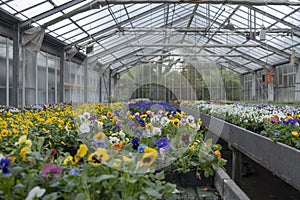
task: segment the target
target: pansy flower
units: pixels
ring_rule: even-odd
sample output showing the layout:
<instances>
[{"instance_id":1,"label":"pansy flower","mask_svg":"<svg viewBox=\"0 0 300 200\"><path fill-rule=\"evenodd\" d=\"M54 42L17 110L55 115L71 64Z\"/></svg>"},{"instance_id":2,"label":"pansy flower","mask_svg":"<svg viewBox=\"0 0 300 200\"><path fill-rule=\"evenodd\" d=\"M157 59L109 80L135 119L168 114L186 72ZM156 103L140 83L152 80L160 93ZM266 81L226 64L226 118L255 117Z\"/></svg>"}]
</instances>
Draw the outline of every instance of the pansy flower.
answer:
<instances>
[{"instance_id":1,"label":"pansy flower","mask_svg":"<svg viewBox=\"0 0 300 200\"><path fill-rule=\"evenodd\" d=\"M96 166L100 165L103 161L105 161L109 159L109 155L107 154L106 149L102 148L98 148L95 152L90 154L88 158L88 160L92 165Z\"/></svg>"},{"instance_id":2,"label":"pansy flower","mask_svg":"<svg viewBox=\"0 0 300 200\"><path fill-rule=\"evenodd\" d=\"M167 138L163 137L158 139L157 138L156 144L158 147L159 148L163 148L167 150L171 149L170 148L170 143Z\"/></svg>"},{"instance_id":3,"label":"pansy flower","mask_svg":"<svg viewBox=\"0 0 300 200\"><path fill-rule=\"evenodd\" d=\"M138 138L134 138L132 141L134 151L135 150L139 149L138 148L140 139Z\"/></svg>"},{"instance_id":4,"label":"pansy flower","mask_svg":"<svg viewBox=\"0 0 300 200\"><path fill-rule=\"evenodd\" d=\"M3 174L8 174L10 173L9 164L10 166L10 161L6 156L4 159L3 157L0 161L0 169L1 169Z\"/></svg>"},{"instance_id":5,"label":"pansy flower","mask_svg":"<svg viewBox=\"0 0 300 200\"><path fill-rule=\"evenodd\" d=\"M141 160L141 166L151 166L156 159L158 154L156 150L152 148L147 147L147 148L144 149L144 153L145 152Z\"/></svg>"}]
</instances>

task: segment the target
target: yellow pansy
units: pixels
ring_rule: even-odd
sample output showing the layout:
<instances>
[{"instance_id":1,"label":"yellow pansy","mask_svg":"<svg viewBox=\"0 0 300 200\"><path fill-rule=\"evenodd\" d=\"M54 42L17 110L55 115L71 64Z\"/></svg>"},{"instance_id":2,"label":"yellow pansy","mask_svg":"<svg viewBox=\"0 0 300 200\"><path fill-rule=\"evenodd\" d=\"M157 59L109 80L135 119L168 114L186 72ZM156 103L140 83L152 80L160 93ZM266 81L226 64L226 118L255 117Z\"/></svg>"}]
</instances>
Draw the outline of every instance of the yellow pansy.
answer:
<instances>
[{"instance_id":1,"label":"yellow pansy","mask_svg":"<svg viewBox=\"0 0 300 200\"><path fill-rule=\"evenodd\" d=\"M4 137L9 135L9 131L7 129L3 129L1 132L1 136L3 136Z\"/></svg>"},{"instance_id":2,"label":"yellow pansy","mask_svg":"<svg viewBox=\"0 0 300 200\"><path fill-rule=\"evenodd\" d=\"M106 136L103 132L98 132L97 134L93 136L93 139L96 140L105 140Z\"/></svg>"},{"instance_id":3,"label":"yellow pansy","mask_svg":"<svg viewBox=\"0 0 300 200\"><path fill-rule=\"evenodd\" d=\"M64 165L68 165L70 162L72 165L77 163L73 158L72 156L67 156L63 162Z\"/></svg>"},{"instance_id":4,"label":"yellow pansy","mask_svg":"<svg viewBox=\"0 0 300 200\"><path fill-rule=\"evenodd\" d=\"M26 154L31 153L31 151L29 147L27 146L26 146L21 149L20 154L21 156L23 161L27 161L26 156Z\"/></svg>"},{"instance_id":5,"label":"yellow pansy","mask_svg":"<svg viewBox=\"0 0 300 200\"><path fill-rule=\"evenodd\" d=\"M115 160L112 165L113 168L118 169L120 168L121 164L121 160L119 159L115 159Z\"/></svg>"},{"instance_id":6,"label":"yellow pansy","mask_svg":"<svg viewBox=\"0 0 300 200\"><path fill-rule=\"evenodd\" d=\"M201 119L201 118L198 119L198 123L201 127L202 126L202 122L203 123Z\"/></svg>"},{"instance_id":7,"label":"yellow pansy","mask_svg":"<svg viewBox=\"0 0 300 200\"><path fill-rule=\"evenodd\" d=\"M151 166L156 159L158 154L156 150L152 148L151 148L148 147L144 149L145 154L144 152L141 162L141 166Z\"/></svg>"},{"instance_id":8,"label":"yellow pansy","mask_svg":"<svg viewBox=\"0 0 300 200\"><path fill-rule=\"evenodd\" d=\"M175 120L171 120L172 124L175 126L179 126L180 124L180 120L177 118L173 119Z\"/></svg>"},{"instance_id":9,"label":"yellow pansy","mask_svg":"<svg viewBox=\"0 0 300 200\"><path fill-rule=\"evenodd\" d=\"M189 147L189 150L192 151L194 150L195 146L196 145L193 145Z\"/></svg>"},{"instance_id":10,"label":"yellow pansy","mask_svg":"<svg viewBox=\"0 0 300 200\"><path fill-rule=\"evenodd\" d=\"M88 149L86 145L84 144L80 144L79 150L78 148L75 158L77 156L78 156L82 158L83 157L87 154Z\"/></svg>"},{"instance_id":11,"label":"yellow pansy","mask_svg":"<svg viewBox=\"0 0 300 200\"><path fill-rule=\"evenodd\" d=\"M102 148L98 148L95 152L89 155L88 160L92 165L96 166L100 165L103 161L105 161L109 159L109 155L107 154L106 149Z\"/></svg>"},{"instance_id":12,"label":"yellow pansy","mask_svg":"<svg viewBox=\"0 0 300 200\"><path fill-rule=\"evenodd\" d=\"M124 159L122 160L128 163L133 161L132 160L132 159L126 156L121 157Z\"/></svg>"},{"instance_id":13,"label":"yellow pansy","mask_svg":"<svg viewBox=\"0 0 300 200\"><path fill-rule=\"evenodd\" d=\"M292 131L292 135L295 137L299 137L299 133L296 131Z\"/></svg>"}]
</instances>

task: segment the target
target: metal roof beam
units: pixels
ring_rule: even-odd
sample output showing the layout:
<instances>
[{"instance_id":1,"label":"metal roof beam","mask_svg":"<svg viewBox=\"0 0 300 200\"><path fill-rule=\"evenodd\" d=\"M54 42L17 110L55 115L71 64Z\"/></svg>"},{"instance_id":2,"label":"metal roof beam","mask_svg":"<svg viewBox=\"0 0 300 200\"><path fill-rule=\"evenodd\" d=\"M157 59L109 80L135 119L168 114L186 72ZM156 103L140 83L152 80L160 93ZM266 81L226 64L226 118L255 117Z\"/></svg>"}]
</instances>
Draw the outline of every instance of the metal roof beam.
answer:
<instances>
[{"instance_id":1,"label":"metal roof beam","mask_svg":"<svg viewBox=\"0 0 300 200\"><path fill-rule=\"evenodd\" d=\"M85 1L86 0L73 0L69 2L54 8L50 10L40 14L21 23L20 26L22 28L26 26L32 24L30 23L36 22L40 20L50 16L54 14L62 11L63 10L78 4Z\"/></svg>"},{"instance_id":2,"label":"metal roof beam","mask_svg":"<svg viewBox=\"0 0 300 200\"><path fill-rule=\"evenodd\" d=\"M201 54L185 53L172 53L170 54L137 54L134 56L167 56L165 57L172 56L176 56L193 57L241 57L241 55L239 54Z\"/></svg>"},{"instance_id":3,"label":"metal roof beam","mask_svg":"<svg viewBox=\"0 0 300 200\"><path fill-rule=\"evenodd\" d=\"M167 5L166 4L162 4L162 5L157 6L151 9L146 12L144 12L126 20L119 22L119 26L121 26L131 22L132 21L143 17L149 14L150 13L154 12L163 8ZM90 35L90 36L85 37L72 43L68 45L68 47L71 46L81 43L91 38L93 38L97 36L105 33L112 30L117 29L118 29L118 25L114 24L116 25L111 26L100 31Z\"/></svg>"},{"instance_id":4,"label":"metal roof beam","mask_svg":"<svg viewBox=\"0 0 300 200\"><path fill-rule=\"evenodd\" d=\"M193 15L190 17L187 27L189 28L190 27L193 20L196 12L199 6L199 4L196 4L193 10L193 14L192 12ZM182 40L183 41L184 41L187 33L185 32L183 37Z\"/></svg>"},{"instance_id":5,"label":"metal roof beam","mask_svg":"<svg viewBox=\"0 0 300 200\"><path fill-rule=\"evenodd\" d=\"M259 47L259 45L245 44L223 44L219 42L217 43L219 44L205 44L201 45L193 44L173 44L171 43L167 44L163 43L147 44L131 44L128 46L137 47L159 47L157 48L168 47L185 48L224 48L241 47Z\"/></svg>"},{"instance_id":6,"label":"metal roof beam","mask_svg":"<svg viewBox=\"0 0 300 200\"><path fill-rule=\"evenodd\" d=\"M290 55L283 51L276 48L261 41L254 39L256 40L252 40L260 44L260 47L271 51L281 56L286 57L290 57ZM246 36L241 32L236 31L234 32L242 36ZM201 17L206 18L207 18L206 16L199 13L195 13ZM221 25L221 23L217 22L215 22L219 25Z\"/></svg>"},{"instance_id":7,"label":"metal roof beam","mask_svg":"<svg viewBox=\"0 0 300 200\"><path fill-rule=\"evenodd\" d=\"M227 2L228 1L220 0L200 0L202 1L196 0L153 0L149 1L141 0L100 0L100 2L107 2L110 4L123 4L142 3L189 3L208 4L206 3L215 4L223 4ZM300 2L296 0L230 0L229 4L233 4L252 5L300 5Z\"/></svg>"},{"instance_id":8,"label":"metal roof beam","mask_svg":"<svg viewBox=\"0 0 300 200\"><path fill-rule=\"evenodd\" d=\"M207 30L207 28L206 27L200 28L181 27L167 28L154 28L141 27L137 28L123 28L123 31L126 32L171 32L169 31L176 32L185 32L198 33L202 33L202 32L206 33L208 32L213 33L240 34L250 33L251 32L249 28L237 28L233 31L234 30L222 29L213 29ZM268 29L267 28L266 33L290 33L292 32L291 29L283 28L277 28L273 29Z\"/></svg>"},{"instance_id":9,"label":"metal roof beam","mask_svg":"<svg viewBox=\"0 0 300 200\"><path fill-rule=\"evenodd\" d=\"M94 56L102 56L102 57L110 54L123 49L127 47L133 47L129 44L132 42L135 42L140 39L146 36L152 35L151 34L151 32L148 33L143 35L138 35L140 36L131 39L127 41L112 47L104 51L96 53ZM183 17L179 19L172 22L173 23L178 23L190 17L192 15L190 14L188 15ZM137 45L137 47L141 47L141 45ZM171 36L168 37L172 37L172 34ZM165 26L167 26L166 24Z\"/></svg>"},{"instance_id":10,"label":"metal roof beam","mask_svg":"<svg viewBox=\"0 0 300 200\"><path fill-rule=\"evenodd\" d=\"M292 23L285 21L282 19L268 13L257 8L250 5L245 5L245 7L246 7L261 14L266 16L274 20L283 24L292 28L292 26L295 30L300 31L300 27L296 26L295 27Z\"/></svg>"},{"instance_id":11,"label":"metal roof beam","mask_svg":"<svg viewBox=\"0 0 300 200\"><path fill-rule=\"evenodd\" d=\"M237 49L234 49L232 50L238 53L242 55L241 56L247 60L251 61L259 65L260 65L265 68L269 70L270 70L274 69L272 65L271 67L271 65L264 62L258 59L247 54L242 51ZM222 44L222 43L214 39L211 40L217 43Z\"/></svg>"},{"instance_id":12,"label":"metal roof beam","mask_svg":"<svg viewBox=\"0 0 300 200\"><path fill-rule=\"evenodd\" d=\"M244 69L250 72L254 72L255 71L251 69L236 62L228 58L224 57L223 58L223 59L231 63L233 64L231 65L234 65ZM206 49L204 50L207 51L209 53L214 54L214 52L210 50Z\"/></svg>"}]
</instances>

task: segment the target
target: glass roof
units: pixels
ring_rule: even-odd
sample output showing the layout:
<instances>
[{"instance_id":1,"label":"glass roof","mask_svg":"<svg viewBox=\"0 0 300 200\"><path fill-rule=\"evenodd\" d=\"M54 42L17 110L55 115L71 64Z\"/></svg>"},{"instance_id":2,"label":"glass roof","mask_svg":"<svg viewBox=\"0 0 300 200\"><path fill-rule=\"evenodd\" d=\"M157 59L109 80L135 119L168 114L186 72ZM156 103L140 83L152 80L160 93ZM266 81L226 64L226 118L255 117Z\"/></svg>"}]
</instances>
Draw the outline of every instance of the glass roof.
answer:
<instances>
[{"instance_id":1,"label":"glass roof","mask_svg":"<svg viewBox=\"0 0 300 200\"><path fill-rule=\"evenodd\" d=\"M217 54L212 57L206 59L220 64L219 65L240 73L246 73L255 70L263 69L263 62L275 67L281 62L289 60L292 49L296 50L296 57L299 58L300 46L300 5L264 5L254 6L250 4L239 5L226 3L222 4L184 3L177 1L166 3L142 3L138 4L124 3L113 4L108 1L78 0L0 0L0 9L13 15L20 20L22 31L34 26L46 26L46 33L58 39L67 47L77 46L83 54L87 45L94 44L93 55L98 57L99 61L113 69L120 70L131 66L138 62L159 56L177 49L186 50L196 55L200 53ZM261 40L259 34L263 25L266 29L266 35L265 40ZM233 25L233 29L228 29L229 23Z\"/></svg>"}]
</instances>

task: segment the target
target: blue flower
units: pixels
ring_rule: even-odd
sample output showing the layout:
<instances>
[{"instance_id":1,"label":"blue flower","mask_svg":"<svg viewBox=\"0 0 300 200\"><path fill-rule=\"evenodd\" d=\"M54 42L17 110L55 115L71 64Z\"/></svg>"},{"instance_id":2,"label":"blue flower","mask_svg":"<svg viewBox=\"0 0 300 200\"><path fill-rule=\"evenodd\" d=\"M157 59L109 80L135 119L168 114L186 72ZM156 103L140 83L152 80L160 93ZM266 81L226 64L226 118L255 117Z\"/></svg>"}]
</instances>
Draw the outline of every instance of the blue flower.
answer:
<instances>
[{"instance_id":1,"label":"blue flower","mask_svg":"<svg viewBox=\"0 0 300 200\"><path fill-rule=\"evenodd\" d=\"M274 135L276 137L280 137L280 133L279 132L275 132Z\"/></svg>"},{"instance_id":2,"label":"blue flower","mask_svg":"<svg viewBox=\"0 0 300 200\"><path fill-rule=\"evenodd\" d=\"M97 148L101 147L102 148L106 148L106 144L105 140L96 140L92 141L92 145L93 143Z\"/></svg>"},{"instance_id":3,"label":"blue flower","mask_svg":"<svg viewBox=\"0 0 300 200\"><path fill-rule=\"evenodd\" d=\"M114 128L113 127L113 132L115 132L120 128L121 124L121 122L118 122Z\"/></svg>"},{"instance_id":4,"label":"blue flower","mask_svg":"<svg viewBox=\"0 0 300 200\"><path fill-rule=\"evenodd\" d=\"M7 158L2 158L0 162L0 169L2 169L2 173L5 174L9 174L10 173L10 169L8 167L10 164L10 160L6 157Z\"/></svg>"},{"instance_id":5,"label":"blue flower","mask_svg":"<svg viewBox=\"0 0 300 200\"><path fill-rule=\"evenodd\" d=\"M170 143L167 138L163 137L158 139L157 139L156 143L159 149L160 148L165 148L163 149L169 150L170 148Z\"/></svg>"},{"instance_id":6,"label":"blue flower","mask_svg":"<svg viewBox=\"0 0 300 200\"><path fill-rule=\"evenodd\" d=\"M103 124L103 129L109 128L111 126Z\"/></svg>"},{"instance_id":7,"label":"blue flower","mask_svg":"<svg viewBox=\"0 0 300 200\"><path fill-rule=\"evenodd\" d=\"M133 134L135 135L139 135L142 136L143 134L143 132L141 130L137 129L135 129Z\"/></svg>"},{"instance_id":8,"label":"blue flower","mask_svg":"<svg viewBox=\"0 0 300 200\"><path fill-rule=\"evenodd\" d=\"M296 120L292 118L291 117L288 121L289 124L293 126L295 125L296 121Z\"/></svg>"},{"instance_id":9,"label":"blue flower","mask_svg":"<svg viewBox=\"0 0 300 200\"><path fill-rule=\"evenodd\" d=\"M140 139L138 138L134 138L132 141L134 151L135 150L139 149L138 148Z\"/></svg>"},{"instance_id":10,"label":"blue flower","mask_svg":"<svg viewBox=\"0 0 300 200\"><path fill-rule=\"evenodd\" d=\"M73 167L70 172L69 174L72 175L79 175L80 173L77 169Z\"/></svg>"},{"instance_id":11,"label":"blue flower","mask_svg":"<svg viewBox=\"0 0 300 200\"><path fill-rule=\"evenodd\" d=\"M138 146L138 149L137 149L139 153L145 152L144 151L144 149L148 146L144 145L142 145Z\"/></svg>"}]
</instances>

